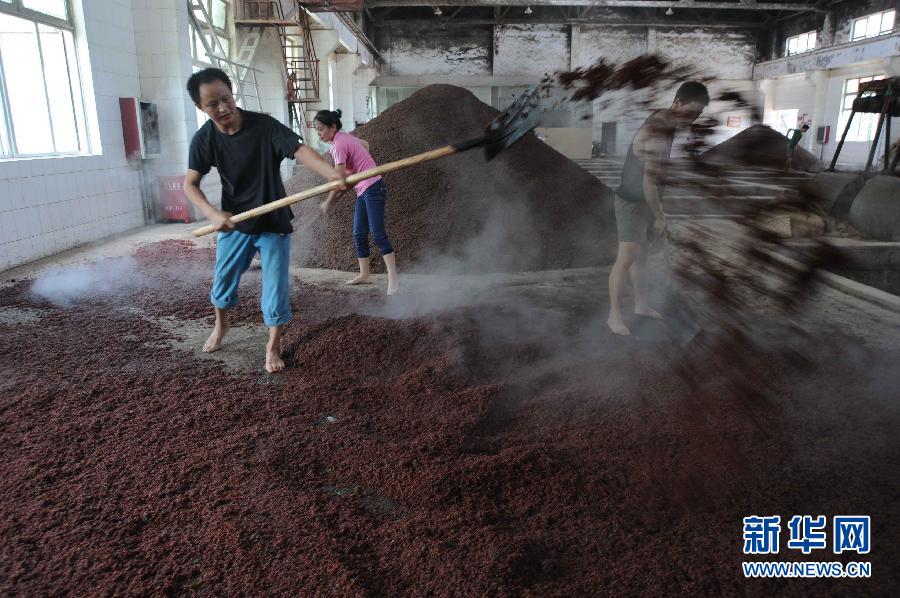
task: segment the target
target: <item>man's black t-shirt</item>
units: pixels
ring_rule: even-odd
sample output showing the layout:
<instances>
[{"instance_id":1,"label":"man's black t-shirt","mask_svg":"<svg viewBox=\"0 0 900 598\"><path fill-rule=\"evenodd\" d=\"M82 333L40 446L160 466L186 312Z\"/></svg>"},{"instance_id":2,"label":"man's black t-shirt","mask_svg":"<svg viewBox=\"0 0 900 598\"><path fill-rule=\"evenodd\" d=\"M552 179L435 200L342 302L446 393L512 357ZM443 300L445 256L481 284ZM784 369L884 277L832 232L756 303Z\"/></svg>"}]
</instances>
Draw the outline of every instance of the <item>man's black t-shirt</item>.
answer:
<instances>
[{"instance_id":1,"label":"man's black t-shirt","mask_svg":"<svg viewBox=\"0 0 900 598\"><path fill-rule=\"evenodd\" d=\"M190 146L189 159L189 168L205 175L213 166L217 168L221 178L222 188L221 204L223 211L237 214L287 196L280 175L281 160L293 157L298 146L302 141L301 137L272 117L264 114L242 110L243 122L240 130L232 135L223 134L210 119L194 135ZM270 232L286 234L293 231L290 221L294 216L289 206L264 215L236 224L236 229L244 233L255 234Z\"/></svg>"}]
</instances>

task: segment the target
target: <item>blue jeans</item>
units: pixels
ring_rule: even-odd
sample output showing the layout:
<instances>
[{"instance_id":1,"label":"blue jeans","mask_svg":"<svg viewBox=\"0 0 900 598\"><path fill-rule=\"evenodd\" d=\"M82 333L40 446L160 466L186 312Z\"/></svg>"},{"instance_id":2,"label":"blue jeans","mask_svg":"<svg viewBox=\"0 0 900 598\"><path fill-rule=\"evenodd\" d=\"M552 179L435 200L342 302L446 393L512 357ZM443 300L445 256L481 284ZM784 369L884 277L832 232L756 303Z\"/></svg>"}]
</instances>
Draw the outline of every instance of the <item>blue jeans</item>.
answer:
<instances>
[{"instance_id":1,"label":"blue jeans","mask_svg":"<svg viewBox=\"0 0 900 598\"><path fill-rule=\"evenodd\" d=\"M369 234L371 230L372 239L378 247L382 255L391 254L393 250L385 230L384 219L385 202L387 197L387 191L382 179L371 186L356 200L354 218L354 237L357 257L362 258L369 257Z\"/></svg>"},{"instance_id":2,"label":"blue jeans","mask_svg":"<svg viewBox=\"0 0 900 598\"><path fill-rule=\"evenodd\" d=\"M290 304L289 275L291 234L265 233L254 235L247 234L236 231L220 232L217 237L215 273L210 299L214 306L221 309L228 309L238 304L238 288L241 276L250 265L255 254L259 251L262 263L262 288L261 307L265 324L271 327L283 325L292 319Z\"/></svg>"}]
</instances>

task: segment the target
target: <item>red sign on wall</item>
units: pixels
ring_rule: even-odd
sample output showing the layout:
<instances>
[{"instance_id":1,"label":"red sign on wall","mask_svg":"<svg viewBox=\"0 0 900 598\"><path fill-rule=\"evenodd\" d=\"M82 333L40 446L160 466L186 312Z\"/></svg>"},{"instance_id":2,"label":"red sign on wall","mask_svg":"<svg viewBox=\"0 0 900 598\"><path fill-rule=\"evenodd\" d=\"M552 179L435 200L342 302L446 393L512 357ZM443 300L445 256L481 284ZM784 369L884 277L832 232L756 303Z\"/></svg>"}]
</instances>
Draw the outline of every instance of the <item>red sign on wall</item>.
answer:
<instances>
[{"instance_id":1,"label":"red sign on wall","mask_svg":"<svg viewBox=\"0 0 900 598\"><path fill-rule=\"evenodd\" d=\"M192 213L189 201L183 191L184 176L159 176L159 212L161 221L182 221L187 223L192 221Z\"/></svg>"}]
</instances>

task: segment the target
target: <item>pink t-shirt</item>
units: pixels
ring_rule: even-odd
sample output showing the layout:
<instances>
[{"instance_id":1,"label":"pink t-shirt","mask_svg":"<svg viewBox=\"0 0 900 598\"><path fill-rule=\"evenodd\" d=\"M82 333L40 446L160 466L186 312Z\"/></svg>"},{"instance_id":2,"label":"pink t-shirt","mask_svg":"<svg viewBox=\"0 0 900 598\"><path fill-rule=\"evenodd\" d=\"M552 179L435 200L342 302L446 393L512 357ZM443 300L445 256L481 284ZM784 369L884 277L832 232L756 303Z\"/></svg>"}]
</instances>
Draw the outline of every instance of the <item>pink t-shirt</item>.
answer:
<instances>
[{"instance_id":1,"label":"pink t-shirt","mask_svg":"<svg viewBox=\"0 0 900 598\"><path fill-rule=\"evenodd\" d=\"M358 139L344 131L338 131L332 142L331 152L335 165L344 164L348 175L364 171L376 167L375 161ZM359 182L354 188L357 196L361 196L371 185L382 179L381 175Z\"/></svg>"}]
</instances>

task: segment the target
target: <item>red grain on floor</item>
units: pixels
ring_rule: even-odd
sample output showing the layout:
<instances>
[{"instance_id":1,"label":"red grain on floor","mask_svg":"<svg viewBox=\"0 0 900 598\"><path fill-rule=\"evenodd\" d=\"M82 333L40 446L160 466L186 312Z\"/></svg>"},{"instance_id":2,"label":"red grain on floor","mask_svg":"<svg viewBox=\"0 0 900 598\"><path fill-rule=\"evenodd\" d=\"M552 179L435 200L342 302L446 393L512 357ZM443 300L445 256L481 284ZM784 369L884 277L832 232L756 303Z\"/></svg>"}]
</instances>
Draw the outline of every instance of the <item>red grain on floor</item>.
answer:
<instances>
[{"instance_id":1,"label":"red grain on floor","mask_svg":"<svg viewBox=\"0 0 900 598\"><path fill-rule=\"evenodd\" d=\"M141 248L135 256L152 285L59 308L29 295L26 281L0 290L0 307L40 308L46 314L38 323L0 326L0 589L3 595L94 594L377 595L888 595L898 584L898 506L897 373L889 374L898 352L872 353L851 336L779 329L779 340L760 341L766 352L722 355L699 348L687 353L665 343L626 343L602 335L565 346L492 334L482 321L525 332L534 323L512 309L483 312L467 308L416 320L391 320L355 314L358 303L385 301L375 296L351 300L341 293L304 288L294 299L296 317L285 337L288 370L278 376L233 372L161 345L168 332L122 308L139 307L146 314L187 318L208 316L208 281L211 253L173 242ZM866 580L743 580L741 518L749 514L871 514L873 525L873 578ZM257 282L250 274L236 319L258 323ZM580 315L561 334L579 337Z\"/></svg>"}]
</instances>

